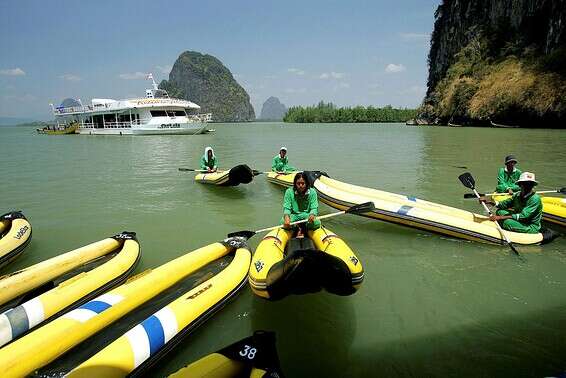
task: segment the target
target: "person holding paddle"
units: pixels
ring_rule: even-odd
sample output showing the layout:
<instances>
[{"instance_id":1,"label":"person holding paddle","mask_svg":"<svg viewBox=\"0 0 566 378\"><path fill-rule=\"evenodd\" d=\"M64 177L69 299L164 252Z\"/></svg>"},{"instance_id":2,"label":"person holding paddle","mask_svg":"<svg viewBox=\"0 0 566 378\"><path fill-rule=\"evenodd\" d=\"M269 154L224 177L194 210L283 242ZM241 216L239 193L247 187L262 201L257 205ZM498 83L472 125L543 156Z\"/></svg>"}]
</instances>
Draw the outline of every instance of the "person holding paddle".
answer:
<instances>
[{"instance_id":1,"label":"person holding paddle","mask_svg":"<svg viewBox=\"0 0 566 378\"><path fill-rule=\"evenodd\" d=\"M517 182L521 192L515 194L510 198L497 203L485 200L485 197L480 198L480 202L495 204L497 208L496 215L491 215L489 220L496 221L502 221L502 228L510 231L524 233L539 233L541 228L542 208L542 202L540 196L532 190L538 183L535 179L535 174L530 172L522 172Z\"/></svg>"},{"instance_id":2,"label":"person holding paddle","mask_svg":"<svg viewBox=\"0 0 566 378\"><path fill-rule=\"evenodd\" d=\"M517 160L514 155L509 155L505 157L505 167L500 168L498 174L498 181L495 192L500 193L505 193L512 194L521 190L521 188L517 185L517 181L522 173L519 169L515 167L517 163Z\"/></svg>"},{"instance_id":3,"label":"person holding paddle","mask_svg":"<svg viewBox=\"0 0 566 378\"><path fill-rule=\"evenodd\" d=\"M215 155L213 149L209 146L205 148L205 150L204 154L201 158L200 163L200 169L207 172L211 173L212 172L216 172L218 168L218 160Z\"/></svg>"},{"instance_id":4,"label":"person holding paddle","mask_svg":"<svg viewBox=\"0 0 566 378\"><path fill-rule=\"evenodd\" d=\"M315 189L310 187L310 184L305 174L300 172L295 175L293 185L285 191L283 205L283 217L281 221L284 228L289 229L292 222L307 219L306 229L313 230L318 229L321 225L320 220L314 218L318 215L318 197ZM299 227L297 231L297 237L302 237L306 230ZM300 225L305 226L304 223Z\"/></svg>"},{"instance_id":5,"label":"person holding paddle","mask_svg":"<svg viewBox=\"0 0 566 378\"><path fill-rule=\"evenodd\" d=\"M282 146L278 154L274 156L272 163L272 171L275 172L280 173L284 173L293 171L297 170L295 168L289 165L288 161L288 157L286 156L287 152L287 148L283 146Z\"/></svg>"}]
</instances>

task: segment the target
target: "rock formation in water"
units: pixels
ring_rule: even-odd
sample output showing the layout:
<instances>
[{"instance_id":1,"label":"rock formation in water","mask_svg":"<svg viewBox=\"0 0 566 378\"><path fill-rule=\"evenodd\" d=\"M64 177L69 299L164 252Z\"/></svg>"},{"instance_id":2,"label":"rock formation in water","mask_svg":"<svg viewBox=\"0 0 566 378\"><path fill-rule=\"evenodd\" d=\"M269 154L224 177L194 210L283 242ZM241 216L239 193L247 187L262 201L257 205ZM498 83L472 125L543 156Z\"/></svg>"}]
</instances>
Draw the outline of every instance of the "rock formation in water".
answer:
<instances>
[{"instance_id":1,"label":"rock formation in water","mask_svg":"<svg viewBox=\"0 0 566 378\"><path fill-rule=\"evenodd\" d=\"M528 126L561 127L566 124L566 22L566 8L564 0L443 0L436 12L429 56L429 71L427 95L420 110L420 116L438 123L471 124L499 124Z\"/></svg>"},{"instance_id":2,"label":"rock formation in water","mask_svg":"<svg viewBox=\"0 0 566 378\"><path fill-rule=\"evenodd\" d=\"M273 120L278 121L282 120L287 111L287 107L283 104L280 101L277 97L270 96L263 104L261 112L260 119L265 120Z\"/></svg>"},{"instance_id":3,"label":"rock formation in water","mask_svg":"<svg viewBox=\"0 0 566 378\"><path fill-rule=\"evenodd\" d=\"M174 64L169 76L169 80L164 80L160 83L159 87L168 91L171 97L183 98L199 104L203 113L212 113L214 122L236 122L251 121L255 119L255 114L248 94L236 81L230 71L215 57L192 51L186 51L181 54Z\"/></svg>"}]
</instances>

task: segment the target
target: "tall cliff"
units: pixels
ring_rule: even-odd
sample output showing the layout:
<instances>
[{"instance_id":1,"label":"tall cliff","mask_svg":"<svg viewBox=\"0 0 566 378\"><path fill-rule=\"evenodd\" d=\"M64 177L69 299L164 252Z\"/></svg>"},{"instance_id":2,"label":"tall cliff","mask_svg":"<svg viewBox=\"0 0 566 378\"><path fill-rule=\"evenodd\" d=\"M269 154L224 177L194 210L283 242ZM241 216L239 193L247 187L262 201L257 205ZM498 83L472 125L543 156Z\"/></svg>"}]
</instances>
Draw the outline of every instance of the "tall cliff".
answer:
<instances>
[{"instance_id":1,"label":"tall cliff","mask_svg":"<svg viewBox=\"0 0 566 378\"><path fill-rule=\"evenodd\" d=\"M176 61L169 75L169 80L164 80L160 83L159 87L168 91L172 97L183 98L199 104L203 112L212 113L214 122L236 122L251 121L255 119L255 113L247 93L236 81L230 71L216 57L192 51L186 51L181 54Z\"/></svg>"},{"instance_id":2,"label":"tall cliff","mask_svg":"<svg viewBox=\"0 0 566 378\"><path fill-rule=\"evenodd\" d=\"M487 124L491 121L524 126L556 126L566 121L566 102L563 95L566 90L566 0L443 0L436 12L429 56L429 71L427 95L421 109L421 115L442 122Z\"/></svg>"},{"instance_id":3,"label":"tall cliff","mask_svg":"<svg viewBox=\"0 0 566 378\"><path fill-rule=\"evenodd\" d=\"M283 104L280 101L277 97L270 96L264 103L260 114L260 119L265 120L282 120L285 115L287 111L287 107Z\"/></svg>"}]
</instances>

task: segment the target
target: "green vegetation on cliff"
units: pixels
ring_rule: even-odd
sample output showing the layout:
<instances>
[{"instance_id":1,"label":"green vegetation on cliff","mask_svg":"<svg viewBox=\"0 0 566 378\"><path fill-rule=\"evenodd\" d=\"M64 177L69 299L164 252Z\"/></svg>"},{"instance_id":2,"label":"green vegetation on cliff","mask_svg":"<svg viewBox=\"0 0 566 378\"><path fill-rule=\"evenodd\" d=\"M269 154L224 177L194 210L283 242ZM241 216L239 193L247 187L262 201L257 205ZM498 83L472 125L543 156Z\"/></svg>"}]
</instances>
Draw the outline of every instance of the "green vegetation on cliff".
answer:
<instances>
[{"instance_id":1,"label":"green vegetation on cliff","mask_svg":"<svg viewBox=\"0 0 566 378\"><path fill-rule=\"evenodd\" d=\"M192 51L186 51L181 54L174 64L168 80L163 80L160 84L160 88L167 90L171 97L182 98L196 103L201 106L201 113L212 113L214 122L232 122L251 121L255 119L255 113L247 93L236 81L230 71L216 57Z\"/></svg>"},{"instance_id":2,"label":"green vegetation on cliff","mask_svg":"<svg viewBox=\"0 0 566 378\"><path fill-rule=\"evenodd\" d=\"M434 123L448 123L478 125L504 124L531 127L564 127L566 119L566 103L564 95L566 88L566 24L562 21L566 15L566 8L557 1L533 0L443 0L435 14L435 24L431 39L431 49L429 55L429 72L427 96L419 110L419 117Z\"/></svg>"},{"instance_id":3,"label":"green vegetation on cliff","mask_svg":"<svg viewBox=\"0 0 566 378\"><path fill-rule=\"evenodd\" d=\"M420 115L430 119L438 119L442 122L484 124L489 125L490 121L503 124L534 126L544 120L546 127L558 127L558 123L566 117L566 102L562 99L566 90L566 78L561 71L566 67L563 50L542 58L534 49L526 48L518 50L515 46L509 45L502 49L498 55L489 49L493 42L484 37L475 38L455 56L456 60L449 68L446 74L438 83L420 110Z\"/></svg>"},{"instance_id":4,"label":"green vegetation on cliff","mask_svg":"<svg viewBox=\"0 0 566 378\"><path fill-rule=\"evenodd\" d=\"M414 118L416 114L416 110L412 109L400 109L394 108L389 105L382 108L377 108L370 106L366 108L361 106L353 107L337 108L333 103L325 103L321 101L318 105L309 107L296 106L289 109L283 119L284 122L299 123L365 123L388 122L405 122L409 119Z\"/></svg>"}]
</instances>

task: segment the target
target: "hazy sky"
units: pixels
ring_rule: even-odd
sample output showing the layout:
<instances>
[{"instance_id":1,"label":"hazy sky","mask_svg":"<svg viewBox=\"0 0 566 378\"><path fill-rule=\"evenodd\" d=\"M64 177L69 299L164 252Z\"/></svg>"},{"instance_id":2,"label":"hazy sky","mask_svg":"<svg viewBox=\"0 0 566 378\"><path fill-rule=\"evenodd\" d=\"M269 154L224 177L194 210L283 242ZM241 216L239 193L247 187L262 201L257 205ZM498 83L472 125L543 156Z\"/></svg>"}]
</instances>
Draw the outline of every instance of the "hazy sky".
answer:
<instances>
[{"instance_id":1,"label":"hazy sky","mask_svg":"<svg viewBox=\"0 0 566 378\"><path fill-rule=\"evenodd\" d=\"M166 80L174 62L183 51L190 50L213 55L223 62L247 91L258 116L264 101L270 96L277 96L286 106L314 104L321 100L333 102L339 105L386 105L414 107L420 104L426 88L427 70L427 57L435 10L441 0L358 1L304 0L271 1L267 0L193 1L52 1L0 0L0 116L51 119L49 103L59 104L65 97L76 97L87 103L92 98L126 98L142 96L149 85L144 74L152 71L157 81Z\"/></svg>"}]
</instances>

